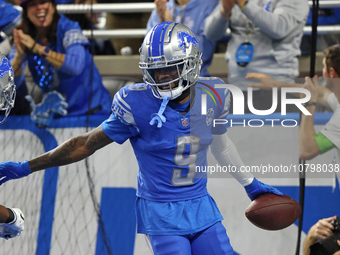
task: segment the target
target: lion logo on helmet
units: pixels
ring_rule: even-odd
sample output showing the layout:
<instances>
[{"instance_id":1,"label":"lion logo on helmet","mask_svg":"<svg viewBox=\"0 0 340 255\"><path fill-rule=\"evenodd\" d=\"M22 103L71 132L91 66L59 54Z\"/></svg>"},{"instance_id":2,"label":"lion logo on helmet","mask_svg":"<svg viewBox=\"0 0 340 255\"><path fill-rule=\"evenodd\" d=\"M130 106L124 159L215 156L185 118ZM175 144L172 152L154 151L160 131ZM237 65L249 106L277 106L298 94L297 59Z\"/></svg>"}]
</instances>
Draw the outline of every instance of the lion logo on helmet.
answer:
<instances>
[{"instance_id":1,"label":"lion logo on helmet","mask_svg":"<svg viewBox=\"0 0 340 255\"><path fill-rule=\"evenodd\" d=\"M0 59L0 77L3 78L6 73L9 73L9 75L13 75L13 70L11 65L7 58L4 57Z\"/></svg>"},{"instance_id":2,"label":"lion logo on helmet","mask_svg":"<svg viewBox=\"0 0 340 255\"><path fill-rule=\"evenodd\" d=\"M195 36L192 35L184 31L179 31L178 34L178 38L179 48L183 50L183 53L186 53L186 49L189 48L189 47L191 43L194 47L196 49L199 43Z\"/></svg>"}]
</instances>

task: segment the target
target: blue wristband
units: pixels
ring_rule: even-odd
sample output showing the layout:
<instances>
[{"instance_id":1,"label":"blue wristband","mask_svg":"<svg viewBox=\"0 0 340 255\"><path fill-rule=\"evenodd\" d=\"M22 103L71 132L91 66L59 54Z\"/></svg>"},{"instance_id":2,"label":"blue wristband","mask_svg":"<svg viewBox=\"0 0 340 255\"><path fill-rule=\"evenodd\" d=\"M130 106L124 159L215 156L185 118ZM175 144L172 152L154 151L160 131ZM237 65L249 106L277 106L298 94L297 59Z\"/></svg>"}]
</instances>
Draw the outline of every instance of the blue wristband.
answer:
<instances>
[{"instance_id":1,"label":"blue wristband","mask_svg":"<svg viewBox=\"0 0 340 255\"><path fill-rule=\"evenodd\" d=\"M23 170L24 175L27 176L32 173L32 171L29 165L29 162L27 161L25 161L21 163L21 166Z\"/></svg>"},{"instance_id":2,"label":"blue wristband","mask_svg":"<svg viewBox=\"0 0 340 255\"><path fill-rule=\"evenodd\" d=\"M32 173L31 169L29 165L28 161L20 162L9 161L5 161L5 162L0 163L0 186L4 183L10 180L17 179L28 176L28 175Z\"/></svg>"},{"instance_id":3,"label":"blue wristband","mask_svg":"<svg viewBox=\"0 0 340 255\"><path fill-rule=\"evenodd\" d=\"M245 189L247 193L251 192L258 184L259 182L255 177L252 182L253 183L248 184L250 185L245 186Z\"/></svg>"},{"instance_id":4,"label":"blue wristband","mask_svg":"<svg viewBox=\"0 0 340 255\"><path fill-rule=\"evenodd\" d=\"M284 194L277 189L269 185L263 183L254 178L253 182L245 187L245 189L249 198L253 201L254 200L258 197L264 194L274 194L280 196L281 196Z\"/></svg>"}]
</instances>

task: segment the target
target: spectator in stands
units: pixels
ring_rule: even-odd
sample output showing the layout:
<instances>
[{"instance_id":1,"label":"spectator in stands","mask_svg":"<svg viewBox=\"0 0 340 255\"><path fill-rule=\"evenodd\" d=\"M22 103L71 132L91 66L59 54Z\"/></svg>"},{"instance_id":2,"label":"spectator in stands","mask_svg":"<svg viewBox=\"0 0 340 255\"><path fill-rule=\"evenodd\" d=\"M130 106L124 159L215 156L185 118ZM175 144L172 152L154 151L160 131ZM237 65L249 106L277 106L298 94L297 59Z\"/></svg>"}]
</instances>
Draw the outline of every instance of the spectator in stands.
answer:
<instances>
[{"instance_id":1,"label":"spectator in stands","mask_svg":"<svg viewBox=\"0 0 340 255\"><path fill-rule=\"evenodd\" d=\"M10 44L10 40L9 37L12 36L14 28L21 23L21 13L19 10L15 9L13 5L9 3L8 3L4 0L0 0L0 52L2 52L6 57L9 53L11 48Z\"/></svg>"},{"instance_id":2,"label":"spectator in stands","mask_svg":"<svg viewBox=\"0 0 340 255\"><path fill-rule=\"evenodd\" d=\"M307 89L311 92L311 97L309 102L305 104L306 109L312 114L310 115L301 114L301 119L299 131L299 151L301 159L311 159L335 147L335 160L336 164L340 164L340 81L339 77L340 71L340 43L327 48L324 52L323 67L323 75L328 87L332 88L332 91L325 87L319 86L316 75L312 80L306 76L305 80L305 84L291 84L277 81L266 75L256 73L248 74L248 78L260 80L260 83L251 84L252 87L264 89L271 89L274 87L280 88L285 87L303 87ZM316 104L321 104L331 108L334 112L332 117L322 130L318 133L315 132L313 120ZM303 93L302 97L306 97Z\"/></svg>"},{"instance_id":3,"label":"spectator in stands","mask_svg":"<svg viewBox=\"0 0 340 255\"><path fill-rule=\"evenodd\" d=\"M129 12L127 9L124 13L107 13L107 29L145 29L150 13L148 11L140 13L133 12ZM128 55L133 54L139 54L139 49L143 41L143 38L132 38L126 37L128 38L110 38L116 54ZM98 0L98 3L113 3L117 4L122 3L140 3L153 2L153 0Z\"/></svg>"},{"instance_id":4,"label":"spectator in stands","mask_svg":"<svg viewBox=\"0 0 340 255\"><path fill-rule=\"evenodd\" d=\"M333 234L334 226L330 223L337 218L335 216L327 218L321 219L316 223L316 224L311 227L304 241L303 246L303 255L310 255L311 253L311 245L316 244L320 238L322 240L332 235ZM332 255L340 255L340 248L339 246L339 251L338 251ZM340 246L340 240L337 240L337 244Z\"/></svg>"},{"instance_id":5,"label":"spectator in stands","mask_svg":"<svg viewBox=\"0 0 340 255\"><path fill-rule=\"evenodd\" d=\"M13 34L13 29L21 23L21 12L17 9L10 3L3 0L0 0L0 52L9 58L10 58L10 54ZM30 110L29 108L29 104L25 98L25 95L27 95L27 88L24 79L16 80L16 103L14 107L11 112L12 115L22 115L29 114ZM4 114L0 111L0 115Z\"/></svg>"},{"instance_id":6,"label":"spectator in stands","mask_svg":"<svg viewBox=\"0 0 340 255\"><path fill-rule=\"evenodd\" d=\"M17 50L12 63L13 68L15 71L15 76L20 76L23 70L20 68L25 52L27 55L28 66L35 83L41 88L44 94L55 90L65 97L68 107L67 106L68 115L72 116L96 113L105 115L109 114L109 110L111 105L111 97L108 91L104 87L102 83L102 79L94 63L91 55L89 51L90 43L83 35L78 23L71 21L61 14L57 13L55 0L25 0L20 3L23 9L22 16L23 23L18 29L14 30L14 42Z\"/></svg>"},{"instance_id":7,"label":"spectator in stands","mask_svg":"<svg viewBox=\"0 0 340 255\"><path fill-rule=\"evenodd\" d=\"M78 22L82 30L101 29L106 29L106 13L91 13L90 11L86 13L65 13L65 16L70 20ZM89 38L89 40L93 46L89 49L92 55L116 55L115 51L110 40L105 38ZM97 0L55 0L57 4L97 4Z\"/></svg>"},{"instance_id":8,"label":"spectator in stands","mask_svg":"<svg viewBox=\"0 0 340 255\"><path fill-rule=\"evenodd\" d=\"M161 22L170 21L174 21L180 23L182 23L187 26L197 35L201 50L202 54L202 58L203 62L200 74L202 76L210 76L210 75L207 69L210 65L212 61L213 56L215 49L215 42L207 39L204 33L204 27L206 18L210 15L218 3L216 0L169 0L155 0L156 7L151 14L147 24L147 31L149 31L152 27Z\"/></svg>"},{"instance_id":9,"label":"spectator in stands","mask_svg":"<svg viewBox=\"0 0 340 255\"><path fill-rule=\"evenodd\" d=\"M211 40L218 40L224 36L228 27L231 29L231 38L228 44L225 57L228 64L228 82L236 85L244 91L245 97L245 109L248 109L247 104L247 90L248 86L251 81L245 79L247 73L264 73L272 77L277 80L288 82L294 82L294 78L299 75L297 58L300 54L300 43L309 10L308 0L276 0L272 1L254 0L221 0L219 5L215 9L211 15L206 19L205 30L206 37ZM270 108L272 104L272 98L271 91L253 91L254 105L255 109L261 110L265 110ZM276 111L281 111L279 106Z\"/></svg>"}]
</instances>

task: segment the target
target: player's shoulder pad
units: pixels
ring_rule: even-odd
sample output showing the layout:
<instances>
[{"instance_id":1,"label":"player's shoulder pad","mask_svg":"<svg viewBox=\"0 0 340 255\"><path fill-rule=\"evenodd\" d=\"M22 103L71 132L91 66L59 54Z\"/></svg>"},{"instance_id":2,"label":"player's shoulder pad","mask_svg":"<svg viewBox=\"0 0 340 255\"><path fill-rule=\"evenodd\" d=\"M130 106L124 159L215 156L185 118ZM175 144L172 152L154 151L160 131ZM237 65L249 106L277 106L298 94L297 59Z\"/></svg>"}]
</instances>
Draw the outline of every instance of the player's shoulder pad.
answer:
<instances>
[{"instance_id":1,"label":"player's shoulder pad","mask_svg":"<svg viewBox=\"0 0 340 255\"><path fill-rule=\"evenodd\" d=\"M141 83L129 86L122 87L115 95L113 99L112 106L112 112L118 117L122 117L128 113L132 114L133 108L136 108L135 105L139 106L142 99L142 98L146 96L144 93L153 93L149 91L152 89L147 84Z\"/></svg>"},{"instance_id":2,"label":"player's shoulder pad","mask_svg":"<svg viewBox=\"0 0 340 255\"><path fill-rule=\"evenodd\" d=\"M221 79L217 77L200 77L197 83L198 88L204 91L217 101L219 101L218 107L219 111L218 116L223 118L226 117L229 112L230 104L230 92L228 88L228 85Z\"/></svg>"},{"instance_id":3,"label":"player's shoulder pad","mask_svg":"<svg viewBox=\"0 0 340 255\"><path fill-rule=\"evenodd\" d=\"M150 85L143 83L138 83L133 85L127 86L124 87L126 88L130 91L144 91L152 89L150 87Z\"/></svg>"},{"instance_id":4,"label":"player's shoulder pad","mask_svg":"<svg viewBox=\"0 0 340 255\"><path fill-rule=\"evenodd\" d=\"M208 85L214 88L219 88L219 87L227 85L221 78L217 77L199 77L198 81L196 82L199 84Z\"/></svg>"},{"instance_id":5,"label":"player's shoulder pad","mask_svg":"<svg viewBox=\"0 0 340 255\"><path fill-rule=\"evenodd\" d=\"M150 87L150 86L144 83L140 83L132 85L122 87L119 91L115 94L114 99L115 100L130 102L135 102L138 97L141 97L145 95L145 93L150 93L151 88Z\"/></svg>"},{"instance_id":6,"label":"player's shoulder pad","mask_svg":"<svg viewBox=\"0 0 340 255\"><path fill-rule=\"evenodd\" d=\"M217 94L222 98L223 98L227 97L230 93L228 88L228 84L227 84L221 79L217 77L199 77L198 81L197 82L197 86L201 88L202 89L207 89L217 95Z\"/></svg>"}]
</instances>

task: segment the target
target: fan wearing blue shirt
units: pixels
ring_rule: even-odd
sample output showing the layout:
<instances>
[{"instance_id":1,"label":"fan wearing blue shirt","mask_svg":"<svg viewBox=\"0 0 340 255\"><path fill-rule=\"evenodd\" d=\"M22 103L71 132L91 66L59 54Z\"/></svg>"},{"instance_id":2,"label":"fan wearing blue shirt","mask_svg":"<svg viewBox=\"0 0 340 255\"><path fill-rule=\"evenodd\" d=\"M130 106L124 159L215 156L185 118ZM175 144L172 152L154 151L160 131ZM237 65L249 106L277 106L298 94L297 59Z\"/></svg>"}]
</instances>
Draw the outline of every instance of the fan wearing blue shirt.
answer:
<instances>
[{"instance_id":1,"label":"fan wearing blue shirt","mask_svg":"<svg viewBox=\"0 0 340 255\"><path fill-rule=\"evenodd\" d=\"M52 91L56 91L63 95L68 105L67 110L69 116L85 115L91 112L105 116L109 115L109 110L112 99L109 93L103 85L101 76L94 62L90 52L90 43L84 35L78 23L70 20L63 15L58 13L55 0L23 0L20 5L23 9L21 26L14 30L14 41L16 49L12 64L16 77L21 76L22 72L21 66L23 60L27 59L27 63L34 82L40 87L44 94Z\"/></svg>"},{"instance_id":2,"label":"fan wearing blue shirt","mask_svg":"<svg viewBox=\"0 0 340 255\"><path fill-rule=\"evenodd\" d=\"M21 18L21 12L12 5L13 4L8 3L4 0L0 0L0 31L4 32L7 36L11 35L13 33L13 29L18 25L20 24Z\"/></svg>"},{"instance_id":3,"label":"fan wearing blue shirt","mask_svg":"<svg viewBox=\"0 0 340 255\"><path fill-rule=\"evenodd\" d=\"M0 0L0 52L6 56L8 56L9 53L11 48L10 43L10 37L13 33L14 28L21 23L21 12L12 5L13 4L8 3L4 0Z\"/></svg>"}]
</instances>

